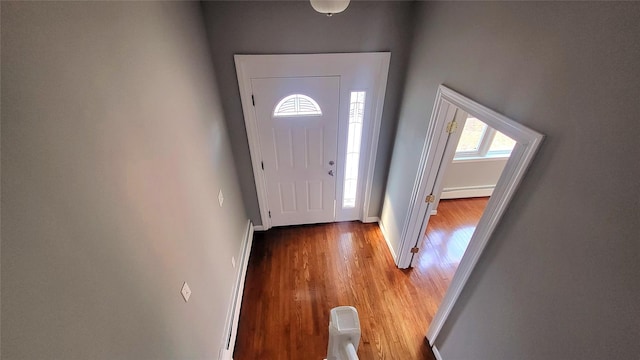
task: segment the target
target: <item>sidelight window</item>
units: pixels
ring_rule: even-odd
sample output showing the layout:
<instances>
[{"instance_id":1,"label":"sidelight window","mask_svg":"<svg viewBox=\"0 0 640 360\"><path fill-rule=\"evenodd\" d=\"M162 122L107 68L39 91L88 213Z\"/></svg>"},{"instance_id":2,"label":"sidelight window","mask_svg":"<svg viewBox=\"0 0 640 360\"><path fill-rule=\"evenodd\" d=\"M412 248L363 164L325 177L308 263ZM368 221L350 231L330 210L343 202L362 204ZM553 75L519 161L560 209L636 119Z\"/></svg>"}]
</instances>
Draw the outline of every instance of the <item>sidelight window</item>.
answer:
<instances>
[{"instance_id":1,"label":"sidelight window","mask_svg":"<svg viewBox=\"0 0 640 360\"><path fill-rule=\"evenodd\" d=\"M348 138L346 158L342 208L354 208L356 204L358 175L359 169L359 159L361 148L361 143L365 103L365 97L366 93L362 91L357 92L351 92L349 114Z\"/></svg>"}]
</instances>

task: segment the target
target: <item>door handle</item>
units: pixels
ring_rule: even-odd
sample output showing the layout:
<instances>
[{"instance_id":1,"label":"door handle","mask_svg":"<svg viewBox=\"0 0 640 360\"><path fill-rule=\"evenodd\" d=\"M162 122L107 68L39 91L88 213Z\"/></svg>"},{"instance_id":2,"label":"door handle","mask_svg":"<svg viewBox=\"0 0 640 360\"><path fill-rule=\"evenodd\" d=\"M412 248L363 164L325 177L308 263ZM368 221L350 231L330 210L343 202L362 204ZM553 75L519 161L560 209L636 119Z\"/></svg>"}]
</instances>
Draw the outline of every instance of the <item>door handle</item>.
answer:
<instances>
[{"instance_id":1,"label":"door handle","mask_svg":"<svg viewBox=\"0 0 640 360\"><path fill-rule=\"evenodd\" d=\"M330 176L334 176L334 174L333 170L329 170L328 173Z\"/></svg>"},{"instance_id":2,"label":"door handle","mask_svg":"<svg viewBox=\"0 0 640 360\"><path fill-rule=\"evenodd\" d=\"M332 159L330 162L329 160L329 165L334 165L335 163Z\"/></svg>"}]
</instances>

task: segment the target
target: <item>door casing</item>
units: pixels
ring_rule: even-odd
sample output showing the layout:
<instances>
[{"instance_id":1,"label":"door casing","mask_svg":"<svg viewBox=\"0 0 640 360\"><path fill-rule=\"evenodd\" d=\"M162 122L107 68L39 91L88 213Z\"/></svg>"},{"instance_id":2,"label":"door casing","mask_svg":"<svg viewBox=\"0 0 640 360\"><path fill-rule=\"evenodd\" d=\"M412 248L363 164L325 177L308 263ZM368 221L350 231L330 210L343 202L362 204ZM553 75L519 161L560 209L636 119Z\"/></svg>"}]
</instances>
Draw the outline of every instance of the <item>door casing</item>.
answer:
<instances>
[{"instance_id":1,"label":"door casing","mask_svg":"<svg viewBox=\"0 0 640 360\"><path fill-rule=\"evenodd\" d=\"M479 258L524 176L544 137L545 136L476 102L440 84L436 97L418 169L418 174L415 180L409 211L409 217L404 225L401 237L400 250L396 263L401 268L409 267L412 260L411 248L426 230L426 224L424 220L431 208L430 204L425 202L425 198L435 186L437 172L443 157L437 150L440 137L446 124L447 114L451 113L451 108L457 108L477 118L489 126L515 140L516 144L480 220L443 299L430 325L426 336L430 344L434 344L438 335L455 304Z\"/></svg>"},{"instance_id":2,"label":"door casing","mask_svg":"<svg viewBox=\"0 0 640 360\"><path fill-rule=\"evenodd\" d=\"M262 157L259 140L256 116L253 105L251 79L264 78L330 76L340 76L340 91L338 149L338 155L346 153L346 145L349 107L349 96L352 91L366 91L365 125L363 126L361 155L359 171L358 198L355 209L343 210L336 204L336 221L351 219L358 219L364 222L377 222L379 217L369 217L369 208L377 148L390 59L390 52L375 52L371 53L255 55L234 55L244 119L251 156L252 165L258 198L262 226L255 226L256 230L268 230L272 225L268 215L266 183L262 169ZM341 201L344 176L344 163L336 168L337 187L336 192L336 201Z\"/></svg>"},{"instance_id":3,"label":"door casing","mask_svg":"<svg viewBox=\"0 0 640 360\"><path fill-rule=\"evenodd\" d=\"M425 233L431 215L435 213L442 193L444 176L455 155L456 148L461 136L468 115L465 111L450 104L443 104L443 108L439 112L438 121L440 131L435 131L432 152L433 160L429 162L431 165L426 173L425 183L427 184L425 188L425 193L434 196L433 202L425 202L425 215L422 220L421 229L411 247L418 247L422 239L421 234ZM398 260L406 261L408 257L410 266L412 266L417 257L415 253L404 254L402 251L401 256ZM457 130L450 132L445 131L445 125L452 123L455 122Z\"/></svg>"}]
</instances>

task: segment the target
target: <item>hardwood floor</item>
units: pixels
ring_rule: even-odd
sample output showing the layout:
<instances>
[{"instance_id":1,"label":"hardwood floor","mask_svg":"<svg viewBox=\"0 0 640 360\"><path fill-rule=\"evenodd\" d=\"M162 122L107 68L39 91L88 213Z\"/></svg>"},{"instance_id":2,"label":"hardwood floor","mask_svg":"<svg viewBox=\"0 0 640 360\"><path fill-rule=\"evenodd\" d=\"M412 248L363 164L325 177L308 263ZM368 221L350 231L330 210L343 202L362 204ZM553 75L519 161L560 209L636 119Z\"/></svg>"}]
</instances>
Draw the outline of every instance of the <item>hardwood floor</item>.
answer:
<instances>
[{"instance_id":1,"label":"hardwood floor","mask_svg":"<svg viewBox=\"0 0 640 360\"><path fill-rule=\"evenodd\" d=\"M423 246L416 269L400 270L395 265L377 224L364 224L357 222L274 228L266 232L256 233L249 265L234 356L234 360L255 359L324 359L327 349L329 312L334 306L351 305L358 309L362 331L362 336L358 353L360 359L435 359L424 337L450 279L447 275L458 250L448 251L444 240ZM442 210L439 215L432 217L431 221L445 214ZM442 270L437 269L440 261L444 262Z\"/></svg>"},{"instance_id":2,"label":"hardwood floor","mask_svg":"<svg viewBox=\"0 0 640 360\"><path fill-rule=\"evenodd\" d=\"M439 294L432 294L438 299L435 305L436 310L444 295L466 249L477 224L488 202L488 197L477 198L442 200L438 206L438 214L430 218L428 227L420 248L417 259L414 263L414 271L419 278L433 278L437 275L442 286L438 286Z\"/></svg>"}]
</instances>

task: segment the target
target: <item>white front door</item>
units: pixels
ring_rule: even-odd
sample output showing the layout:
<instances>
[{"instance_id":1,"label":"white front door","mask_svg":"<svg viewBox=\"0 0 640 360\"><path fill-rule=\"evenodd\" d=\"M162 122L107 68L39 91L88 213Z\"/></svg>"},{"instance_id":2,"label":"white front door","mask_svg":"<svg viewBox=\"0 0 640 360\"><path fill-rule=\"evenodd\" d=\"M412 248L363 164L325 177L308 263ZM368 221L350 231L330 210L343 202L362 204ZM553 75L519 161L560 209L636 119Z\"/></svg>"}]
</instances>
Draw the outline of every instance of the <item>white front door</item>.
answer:
<instances>
[{"instance_id":1,"label":"white front door","mask_svg":"<svg viewBox=\"0 0 640 360\"><path fill-rule=\"evenodd\" d=\"M260 146L263 158L262 163L266 184L268 208L272 226L279 226L331 222L335 221L335 215L338 121L340 78L336 76L326 77L271 78L251 80Z\"/></svg>"}]
</instances>

